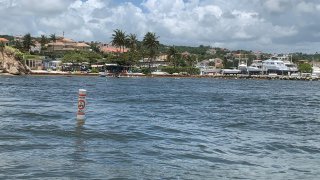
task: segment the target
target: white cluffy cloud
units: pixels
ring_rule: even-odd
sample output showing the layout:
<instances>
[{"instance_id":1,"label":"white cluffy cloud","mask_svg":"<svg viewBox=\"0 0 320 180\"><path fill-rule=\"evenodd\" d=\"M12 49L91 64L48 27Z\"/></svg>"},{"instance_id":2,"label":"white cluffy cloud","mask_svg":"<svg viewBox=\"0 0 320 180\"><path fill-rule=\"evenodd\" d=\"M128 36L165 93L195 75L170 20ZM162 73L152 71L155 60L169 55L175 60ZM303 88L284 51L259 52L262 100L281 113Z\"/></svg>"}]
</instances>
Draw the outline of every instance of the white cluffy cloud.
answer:
<instances>
[{"instance_id":1,"label":"white cluffy cloud","mask_svg":"<svg viewBox=\"0 0 320 180\"><path fill-rule=\"evenodd\" d=\"M217 45L234 49L246 49L268 51L301 51L312 52L317 50L320 28L317 21L320 17L320 3L316 0L242 0L240 5L239 0L139 0L132 1L98 0L44 0L40 1L32 0L0 0L0 24L1 22L0 34L24 34L29 32L35 36L54 33L61 36L64 31L65 35L76 40L97 41L110 41L113 29L121 29L129 33L136 33L141 40L146 32L151 31L156 33L159 37L162 44L190 45L197 46L201 44L213 46Z\"/></svg>"}]
</instances>

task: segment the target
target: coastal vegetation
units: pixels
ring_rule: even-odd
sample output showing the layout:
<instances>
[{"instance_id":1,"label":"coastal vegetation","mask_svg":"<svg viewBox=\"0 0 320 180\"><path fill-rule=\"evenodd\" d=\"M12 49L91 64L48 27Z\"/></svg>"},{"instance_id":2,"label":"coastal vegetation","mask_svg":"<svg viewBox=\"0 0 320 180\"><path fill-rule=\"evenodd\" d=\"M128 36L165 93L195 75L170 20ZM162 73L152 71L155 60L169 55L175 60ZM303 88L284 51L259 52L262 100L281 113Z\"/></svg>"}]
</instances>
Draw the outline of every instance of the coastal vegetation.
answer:
<instances>
[{"instance_id":1,"label":"coastal vegetation","mask_svg":"<svg viewBox=\"0 0 320 180\"><path fill-rule=\"evenodd\" d=\"M213 67L217 66L215 59L220 59L223 65L218 68L236 68L241 58L247 60L248 65L256 59L265 59L273 55L272 54L242 50L230 50L223 48L214 47L203 45L197 47L173 45L168 46L160 43L160 38L155 32L148 32L139 40L136 34L128 33L120 29L115 29L111 35L111 39L110 44L118 49L117 51L107 52L101 50L103 43L97 42L79 42L89 47L87 49L67 48L68 50L61 51L54 45L61 43L61 38L55 34L50 34L49 36L43 35L39 37L33 37L28 33L18 38L6 35L0 36L9 40L9 46L0 45L0 50L3 60L5 52L12 55L18 60L27 60L40 59L45 56L52 61L58 58L64 63L70 63L105 64L107 63L120 65L130 69L131 72L140 72L148 74L156 70L166 72L170 74L181 73L193 75L194 74L199 74L199 69L195 67L197 63L204 61L208 61L208 66ZM295 53L291 53L290 56L293 62L298 63L300 72L312 72L312 67L310 64L301 62L319 61L320 57L318 53L313 54ZM161 61L166 61L165 65L159 65L159 58L162 57ZM31 50L38 46L39 50Z\"/></svg>"},{"instance_id":2,"label":"coastal vegetation","mask_svg":"<svg viewBox=\"0 0 320 180\"><path fill-rule=\"evenodd\" d=\"M2 57L3 61L4 59L4 52L5 46L4 42L0 42L0 50Z\"/></svg>"},{"instance_id":3,"label":"coastal vegetation","mask_svg":"<svg viewBox=\"0 0 320 180\"><path fill-rule=\"evenodd\" d=\"M0 63L1 67L0 68L3 72L13 74L15 75L26 74L30 72L30 69L23 64L23 53L19 50L15 48L8 46L4 46L3 42L2 44L1 42L0 49L2 58L0 59Z\"/></svg>"},{"instance_id":4,"label":"coastal vegetation","mask_svg":"<svg viewBox=\"0 0 320 180\"><path fill-rule=\"evenodd\" d=\"M300 63L298 66L299 71L303 73L311 73L312 71L312 65L307 63Z\"/></svg>"},{"instance_id":5,"label":"coastal vegetation","mask_svg":"<svg viewBox=\"0 0 320 180\"><path fill-rule=\"evenodd\" d=\"M143 45L147 48L148 52L149 69L150 69L153 62L154 62L155 58L158 53L159 48L160 44L158 38L159 38L155 33L149 32L144 36L143 41Z\"/></svg>"}]
</instances>

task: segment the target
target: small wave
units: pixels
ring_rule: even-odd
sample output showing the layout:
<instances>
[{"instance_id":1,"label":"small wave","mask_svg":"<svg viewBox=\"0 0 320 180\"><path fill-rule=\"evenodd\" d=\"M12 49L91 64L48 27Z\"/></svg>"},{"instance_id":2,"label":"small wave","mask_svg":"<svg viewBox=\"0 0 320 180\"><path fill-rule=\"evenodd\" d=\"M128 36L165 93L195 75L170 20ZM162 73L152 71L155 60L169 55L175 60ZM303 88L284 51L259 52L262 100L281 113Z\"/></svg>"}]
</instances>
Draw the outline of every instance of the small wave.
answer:
<instances>
[{"instance_id":1,"label":"small wave","mask_svg":"<svg viewBox=\"0 0 320 180\"><path fill-rule=\"evenodd\" d=\"M243 122L240 122L236 123L232 123L227 125L226 127L229 128L238 128L243 127L247 125L247 123Z\"/></svg>"},{"instance_id":2,"label":"small wave","mask_svg":"<svg viewBox=\"0 0 320 180\"><path fill-rule=\"evenodd\" d=\"M273 142L266 145L265 148L272 151L276 151L283 150L290 153L304 153L302 152L314 154L320 153L320 149L316 147L308 146L300 146L289 144L277 142Z\"/></svg>"},{"instance_id":3,"label":"small wave","mask_svg":"<svg viewBox=\"0 0 320 180\"><path fill-rule=\"evenodd\" d=\"M216 163L232 165L241 165L252 166L256 166L258 165L242 160L237 160L237 161L225 159L226 158L216 157L202 156L194 154L183 154L178 156L179 158L186 159L184 158L195 160L202 160L207 161L212 163Z\"/></svg>"},{"instance_id":4,"label":"small wave","mask_svg":"<svg viewBox=\"0 0 320 180\"><path fill-rule=\"evenodd\" d=\"M315 125L320 125L320 121L314 120L296 120L298 121L293 121L292 124L299 125L308 125L306 124Z\"/></svg>"},{"instance_id":5,"label":"small wave","mask_svg":"<svg viewBox=\"0 0 320 180\"><path fill-rule=\"evenodd\" d=\"M294 168L289 168L289 170L295 171L298 172L309 173L312 171L306 170L305 170Z\"/></svg>"}]
</instances>

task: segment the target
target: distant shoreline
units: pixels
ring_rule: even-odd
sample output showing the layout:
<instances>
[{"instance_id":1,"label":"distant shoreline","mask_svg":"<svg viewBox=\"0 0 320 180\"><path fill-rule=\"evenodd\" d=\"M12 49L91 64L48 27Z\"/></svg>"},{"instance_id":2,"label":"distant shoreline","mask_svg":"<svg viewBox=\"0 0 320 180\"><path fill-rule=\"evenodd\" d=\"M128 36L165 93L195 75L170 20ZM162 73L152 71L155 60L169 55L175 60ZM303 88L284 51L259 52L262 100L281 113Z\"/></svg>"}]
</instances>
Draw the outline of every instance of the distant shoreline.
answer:
<instances>
[{"instance_id":1,"label":"distant shoreline","mask_svg":"<svg viewBox=\"0 0 320 180\"><path fill-rule=\"evenodd\" d=\"M169 75L146 75L130 74L126 74L124 73L119 75L119 77L111 76L102 76L101 77L99 73L88 73L72 72L48 71L35 71L25 75L28 76L48 76L69 77L96 77L117 78L200 78L221 79L243 79L264 80L289 80L316 81L320 80L320 78L302 77L299 78L295 77L294 78L286 75L284 76L279 75L275 77L271 77L267 75L247 75L243 74L233 75ZM0 76L17 76L7 73L0 73Z\"/></svg>"}]
</instances>

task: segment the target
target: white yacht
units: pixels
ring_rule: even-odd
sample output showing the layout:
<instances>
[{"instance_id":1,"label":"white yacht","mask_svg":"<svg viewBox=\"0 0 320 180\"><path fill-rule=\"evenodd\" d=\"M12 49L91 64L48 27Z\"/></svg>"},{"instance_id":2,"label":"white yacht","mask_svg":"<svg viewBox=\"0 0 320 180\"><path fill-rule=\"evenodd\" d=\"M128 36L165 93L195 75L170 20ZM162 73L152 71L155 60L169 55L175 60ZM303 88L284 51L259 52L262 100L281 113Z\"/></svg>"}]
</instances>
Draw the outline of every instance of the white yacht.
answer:
<instances>
[{"instance_id":1,"label":"white yacht","mask_svg":"<svg viewBox=\"0 0 320 180\"><path fill-rule=\"evenodd\" d=\"M240 59L239 61L238 68L241 72L247 72L247 59Z\"/></svg>"},{"instance_id":2,"label":"white yacht","mask_svg":"<svg viewBox=\"0 0 320 180\"><path fill-rule=\"evenodd\" d=\"M263 61L263 70L269 72L267 73L272 73L283 74L288 72L289 70L289 68L285 65L283 61L278 59L277 57L270 57L272 58Z\"/></svg>"},{"instance_id":3,"label":"white yacht","mask_svg":"<svg viewBox=\"0 0 320 180\"><path fill-rule=\"evenodd\" d=\"M261 74L263 70L262 67L262 60L253 60L252 64L251 65L247 67L247 70L249 74Z\"/></svg>"},{"instance_id":4,"label":"white yacht","mask_svg":"<svg viewBox=\"0 0 320 180\"><path fill-rule=\"evenodd\" d=\"M246 75L247 71L247 66L248 58L246 58L246 54L240 54L242 53L238 54L237 54L235 59L239 60L238 61L238 71L239 69L241 73L245 73Z\"/></svg>"},{"instance_id":5,"label":"white yacht","mask_svg":"<svg viewBox=\"0 0 320 180\"><path fill-rule=\"evenodd\" d=\"M312 68L312 75L319 77L320 77L320 67L314 66Z\"/></svg>"},{"instance_id":6,"label":"white yacht","mask_svg":"<svg viewBox=\"0 0 320 180\"><path fill-rule=\"evenodd\" d=\"M289 61L284 61L284 64L289 68L289 72L291 73L295 73L298 72L298 68L297 65Z\"/></svg>"}]
</instances>

